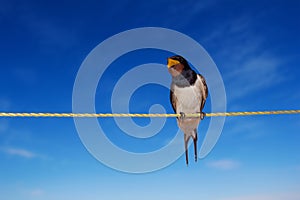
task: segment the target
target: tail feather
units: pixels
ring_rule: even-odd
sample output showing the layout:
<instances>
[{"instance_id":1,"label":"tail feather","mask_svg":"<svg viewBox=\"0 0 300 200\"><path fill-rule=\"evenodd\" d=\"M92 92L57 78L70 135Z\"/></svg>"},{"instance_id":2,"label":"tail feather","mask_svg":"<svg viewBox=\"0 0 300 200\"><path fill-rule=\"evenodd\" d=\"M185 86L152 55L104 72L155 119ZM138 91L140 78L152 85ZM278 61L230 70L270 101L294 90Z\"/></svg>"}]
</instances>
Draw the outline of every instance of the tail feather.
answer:
<instances>
[{"instance_id":1,"label":"tail feather","mask_svg":"<svg viewBox=\"0 0 300 200\"><path fill-rule=\"evenodd\" d=\"M194 147L194 151L195 161L196 163L198 158L197 153L197 142L198 138L197 135L197 131L195 128L194 132L195 133L191 135L189 134L184 134L184 143L185 149L186 163L188 166L188 143L190 138L192 137L193 139Z\"/></svg>"},{"instance_id":2,"label":"tail feather","mask_svg":"<svg viewBox=\"0 0 300 200\"><path fill-rule=\"evenodd\" d=\"M189 135L184 134L184 143L185 149L186 163L188 166L188 142L191 136Z\"/></svg>"},{"instance_id":3,"label":"tail feather","mask_svg":"<svg viewBox=\"0 0 300 200\"><path fill-rule=\"evenodd\" d=\"M197 157L198 159L197 152L197 142L198 138L197 135L197 131L195 128L194 132L195 134L193 138L194 146L194 150L195 162L197 162Z\"/></svg>"}]
</instances>

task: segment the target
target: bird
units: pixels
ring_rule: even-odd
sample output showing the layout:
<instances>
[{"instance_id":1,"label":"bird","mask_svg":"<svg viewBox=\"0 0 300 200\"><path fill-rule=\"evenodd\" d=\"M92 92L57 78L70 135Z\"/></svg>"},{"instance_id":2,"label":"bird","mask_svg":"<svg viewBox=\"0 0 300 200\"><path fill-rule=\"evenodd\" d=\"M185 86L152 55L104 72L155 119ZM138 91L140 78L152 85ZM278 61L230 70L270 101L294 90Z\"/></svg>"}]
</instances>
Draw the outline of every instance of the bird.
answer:
<instances>
[{"instance_id":1,"label":"bird","mask_svg":"<svg viewBox=\"0 0 300 200\"><path fill-rule=\"evenodd\" d=\"M197 162L197 139L198 141L197 131L200 121L204 119L205 115L203 111L204 106L208 95L208 89L205 78L200 74L198 74L191 68L186 59L179 55L175 55L168 58L167 61L168 72L171 74L172 78L170 89L170 101L173 109L176 114L180 114L180 117L177 117L177 122L178 126L184 134L184 142L186 161L187 166L189 162L188 157L188 143L191 137L193 140L194 146L194 150L195 162ZM193 113L199 113L199 117L189 117L185 114L190 114Z\"/></svg>"}]
</instances>

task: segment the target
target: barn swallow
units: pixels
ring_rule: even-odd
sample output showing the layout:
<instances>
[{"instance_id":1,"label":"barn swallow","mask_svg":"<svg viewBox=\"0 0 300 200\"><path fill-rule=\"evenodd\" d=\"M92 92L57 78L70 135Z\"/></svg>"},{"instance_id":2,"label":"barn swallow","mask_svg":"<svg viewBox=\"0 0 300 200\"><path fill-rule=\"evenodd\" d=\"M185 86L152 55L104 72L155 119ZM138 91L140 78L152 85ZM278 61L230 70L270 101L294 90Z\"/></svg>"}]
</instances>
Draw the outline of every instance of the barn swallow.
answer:
<instances>
[{"instance_id":1,"label":"barn swallow","mask_svg":"<svg viewBox=\"0 0 300 200\"><path fill-rule=\"evenodd\" d=\"M208 94L208 90L207 85L205 79L201 74L197 74L194 70L192 70L186 59L181 56L177 55L168 58L168 70L172 77L172 81L170 89L170 101L172 105L173 109L175 113L180 114L180 117L177 117L177 123L179 127L184 133L184 142L186 159L186 163L188 166L188 143L190 138L193 137L194 149L195 161L197 161L197 129L200 122L204 117L203 108L205 104ZM186 114L191 114L194 113L199 113L199 117L190 117L184 115Z\"/></svg>"}]
</instances>

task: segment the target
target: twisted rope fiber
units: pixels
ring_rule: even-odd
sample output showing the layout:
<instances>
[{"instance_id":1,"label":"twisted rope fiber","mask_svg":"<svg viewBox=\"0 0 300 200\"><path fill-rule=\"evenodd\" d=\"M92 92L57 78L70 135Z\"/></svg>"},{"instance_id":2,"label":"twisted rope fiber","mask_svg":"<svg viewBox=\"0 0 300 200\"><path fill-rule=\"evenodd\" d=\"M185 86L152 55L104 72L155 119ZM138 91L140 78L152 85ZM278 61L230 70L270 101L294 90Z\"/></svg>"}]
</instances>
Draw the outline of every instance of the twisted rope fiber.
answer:
<instances>
[{"instance_id":1,"label":"twisted rope fiber","mask_svg":"<svg viewBox=\"0 0 300 200\"><path fill-rule=\"evenodd\" d=\"M141 118L150 117L179 117L182 115L178 114L149 114L127 113L22 113L4 112L0 112L0 117L66 117L98 117L96 118L105 117L137 117ZM238 112L230 112L210 113L206 113L206 117L210 117L231 116L240 116L261 115L272 115L293 114L300 114L300 110L278 110L276 111L260 111ZM185 114L186 117L200 117L200 113L191 113L189 114Z\"/></svg>"}]
</instances>

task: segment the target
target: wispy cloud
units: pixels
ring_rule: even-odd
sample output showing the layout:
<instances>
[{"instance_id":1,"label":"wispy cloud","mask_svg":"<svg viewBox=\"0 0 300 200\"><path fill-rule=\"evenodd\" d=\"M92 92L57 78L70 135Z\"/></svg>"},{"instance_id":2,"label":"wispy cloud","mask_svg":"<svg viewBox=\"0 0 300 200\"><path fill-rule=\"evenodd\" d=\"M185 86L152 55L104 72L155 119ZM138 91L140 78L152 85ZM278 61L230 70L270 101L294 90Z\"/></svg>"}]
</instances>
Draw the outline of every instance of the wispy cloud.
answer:
<instances>
[{"instance_id":1,"label":"wispy cloud","mask_svg":"<svg viewBox=\"0 0 300 200\"><path fill-rule=\"evenodd\" d=\"M265 120L263 122L260 118L258 119L250 119L252 120L243 119L237 120L235 119L230 118L226 120L227 125L225 127L226 132L227 132L229 137L237 137L245 139L261 139L259 138L268 136L269 132L265 131L270 126L270 122Z\"/></svg>"},{"instance_id":2,"label":"wispy cloud","mask_svg":"<svg viewBox=\"0 0 300 200\"><path fill-rule=\"evenodd\" d=\"M16 190L20 193L18 194L24 198L22 199L38 199L44 197L45 197L45 193L46 193L44 189L38 187L28 188L28 186L23 186L23 188L20 188Z\"/></svg>"},{"instance_id":3,"label":"wispy cloud","mask_svg":"<svg viewBox=\"0 0 300 200\"><path fill-rule=\"evenodd\" d=\"M223 159L221 160L209 161L207 164L207 166L213 168L221 170L232 170L237 168L241 165L240 164L238 161L227 159Z\"/></svg>"},{"instance_id":4,"label":"wispy cloud","mask_svg":"<svg viewBox=\"0 0 300 200\"><path fill-rule=\"evenodd\" d=\"M44 194L44 190L37 188L38 189L34 189L30 191L29 190L29 195L32 197L39 197L43 195Z\"/></svg>"},{"instance_id":5,"label":"wispy cloud","mask_svg":"<svg viewBox=\"0 0 300 200\"><path fill-rule=\"evenodd\" d=\"M11 101L7 100L9 99L3 98L0 97L0 110L2 111L7 110L11 108Z\"/></svg>"},{"instance_id":6,"label":"wispy cloud","mask_svg":"<svg viewBox=\"0 0 300 200\"><path fill-rule=\"evenodd\" d=\"M224 81L226 86L226 90L228 101L232 104L233 101L240 100L240 98L247 97L251 94L253 94L277 85L285 80L284 72L281 67L284 63L284 60L275 54L272 49L268 48L265 44L266 38L255 31L254 20L251 16L246 15L236 19L228 20L227 22L219 26L202 40L211 47L218 49L216 58L220 62L216 64L222 65L222 72ZM259 18L259 15L254 17Z\"/></svg>"},{"instance_id":7,"label":"wispy cloud","mask_svg":"<svg viewBox=\"0 0 300 200\"><path fill-rule=\"evenodd\" d=\"M295 168L296 171L300 172L300 164L298 165L296 165Z\"/></svg>"},{"instance_id":8,"label":"wispy cloud","mask_svg":"<svg viewBox=\"0 0 300 200\"><path fill-rule=\"evenodd\" d=\"M171 14L173 20L174 18L181 22L180 24L182 25L186 25L190 23L192 19L193 19L198 15L204 11L209 9L212 8L216 1L212 0L204 0L200 1L187 1L180 6L179 7L177 3L170 3L168 0L167 3L168 13L172 13ZM183 18L180 14L177 13L185 13ZM189 10L189 12L186 12L186 10ZM168 17L168 23L170 19Z\"/></svg>"},{"instance_id":9,"label":"wispy cloud","mask_svg":"<svg viewBox=\"0 0 300 200\"><path fill-rule=\"evenodd\" d=\"M39 157L41 156L33 152L26 149L17 148L11 147L5 147L7 148L3 148L3 152L4 152L9 155L16 156L17 156L30 159L33 158Z\"/></svg>"},{"instance_id":10,"label":"wispy cloud","mask_svg":"<svg viewBox=\"0 0 300 200\"><path fill-rule=\"evenodd\" d=\"M40 44L42 46L51 47L53 46L63 48L68 48L75 44L77 40L77 38L72 30L69 29L64 26L60 25L53 18L45 17L41 17L40 13L41 11L31 4L21 2L17 3L13 1L4 0L4 3L1 2L0 15L7 19L11 20L12 19L16 21L20 25L20 27L24 28L31 33Z\"/></svg>"},{"instance_id":11,"label":"wispy cloud","mask_svg":"<svg viewBox=\"0 0 300 200\"><path fill-rule=\"evenodd\" d=\"M277 193L275 192L271 194L260 194L248 195L233 197L227 198L223 198L219 200L284 200L282 199L291 200L299 200L300 198L300 192L284 193Z\"/></svg>"},{"instance_id":12,"label":"wispy cloud","mask_svg":"<svg viewBox=\"0 0 300 200\"><path fill-rule=\"evenodd\" d=\"M279 60L271 56L257 56L248 59L243 63L242 63L237 67L233 68L229 73L225 74L224 78L227 82L227 86L230 98L233 99L237 99L244 96L259 90L268 88L277 84L284 80L284 79L279 69L280 64Z\"/></svg>"},{"instance_id":13,"label":"wispy cloud","mask_svg":"<svg viewBox=\"0 0 300 200\"><path fill-rule=\"evenodd\" d=\"M24 68L18 67L14 67L12 70L12 74L20 81L26 84L32 85L36 83L38 79L38 75L36 71L32 68L28 67Z\"/></svg>"},{"instance_id":14,"label":"wispy cloud","mask_svg":"<svg viewBox=\"0 0 300 200\"><path fill-rule=\"evenodd\" d=\"M8 120L6 119L0 119L0 134L6 132L8 130L9 126Z\"/></svg>"},{"instance_id":15,"label":"wispy cloud","mask_svg":"<svg viewBox=\"0 0 300 200\"><path fill-rule=\"evenodd\" d=\"M1 15L0 22L2 18L3 17L7 17L8 13L10 13L12 10L13 6L11 2L12 1L7 0L3 0L1 1L0 12L0 17Z\"/></svg>"}]
</instances>

